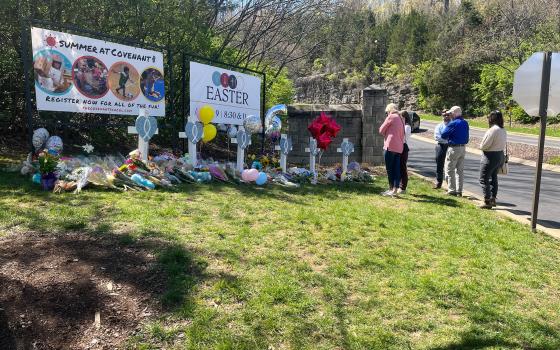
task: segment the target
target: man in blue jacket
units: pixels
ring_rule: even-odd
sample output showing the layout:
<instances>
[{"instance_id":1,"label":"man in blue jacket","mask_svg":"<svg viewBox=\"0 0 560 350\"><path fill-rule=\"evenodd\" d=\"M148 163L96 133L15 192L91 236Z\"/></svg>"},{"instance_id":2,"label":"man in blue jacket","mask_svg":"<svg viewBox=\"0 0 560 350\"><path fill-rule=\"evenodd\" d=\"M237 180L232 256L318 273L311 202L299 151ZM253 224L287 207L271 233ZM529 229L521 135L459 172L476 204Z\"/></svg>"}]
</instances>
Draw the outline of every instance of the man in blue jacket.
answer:
<instances>
[{"instance_id":1,"label":"man in blue jacket","mask_svg":"<svg viewBox=\"0 0 560 350\"><path fill-rule=\"evenodd\" d=\"M452 121L447 124L441 134L441 138L448 140L448 148L445 162L446 176L448 183L448 194L455 196L462 196L464 176L464 167L465 149L466 145L469 141L469 126L462 116L462 109L458 106L454 106L449 111L451 114Z\"/></svg>"}]
</instances>

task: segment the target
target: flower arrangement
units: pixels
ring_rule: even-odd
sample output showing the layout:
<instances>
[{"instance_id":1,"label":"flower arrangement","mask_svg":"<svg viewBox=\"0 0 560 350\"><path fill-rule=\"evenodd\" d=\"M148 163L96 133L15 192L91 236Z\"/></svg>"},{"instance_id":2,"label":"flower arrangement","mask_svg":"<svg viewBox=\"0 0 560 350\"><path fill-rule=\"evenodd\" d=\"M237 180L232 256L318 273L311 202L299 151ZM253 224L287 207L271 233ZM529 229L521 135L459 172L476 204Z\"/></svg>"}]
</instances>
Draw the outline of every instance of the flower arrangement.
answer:
<instances>
[{"instance_id":1,"label":"flower arrangement","mask_svg":"<svg viewBox=\"0 0 560 350\"><path fill-rule=\"evenodd\" d=\"M42 175L52 173L54 173L56 169L58 164L59 156L55 152L44 150L39 154L38 159L39 167L39 171Z\"/></svg>"}]
</instances>

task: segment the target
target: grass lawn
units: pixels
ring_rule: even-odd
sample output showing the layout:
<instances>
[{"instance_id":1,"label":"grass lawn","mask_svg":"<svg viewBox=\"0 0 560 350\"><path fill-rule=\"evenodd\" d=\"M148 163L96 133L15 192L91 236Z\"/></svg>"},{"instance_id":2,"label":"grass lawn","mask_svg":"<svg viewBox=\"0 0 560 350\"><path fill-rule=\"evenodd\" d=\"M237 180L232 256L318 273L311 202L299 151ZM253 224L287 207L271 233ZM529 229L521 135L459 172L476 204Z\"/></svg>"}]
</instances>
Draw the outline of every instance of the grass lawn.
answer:
<instances>
[{"instance_id":1,"label":"grass lawn","mask_svg":"<svg viewBox=\"0 0 560 350\"><path fill-rule=\"evenodd\" d=\"M540 124L530 125L526 125L514 124L510 128L507 119L505 125L505 126L508 131L528 134L535 135L540 135ZM471 126L486 129L488 128L488 124L485 116L480 118L472 119L468 119L468 121ZM547 125L546 136L556 137L560 137L560 125ZM431 114L423 114L420 119L435 121L441 121L441 117Z\"/></svg>"},{"instance_id":2,"label":"grass lawn","mask_svg":"<svg viewBox=\"0 0 560 350\"><path fill-rule=\"evenodd\" d=\"M560 242L539 234L532 234L527 227L475 207L467 200L446 197L443 193L433 191L427 183L412 178L409 193L399 200L379 196L386 180L378 178L374 185L352 184L285 189L279 187L257 188L222 184L182 186L176 190L135 193L118 193L87 189L80 195L43 193L19 175L0 172L0 235L38 231L55 235L71 231L95 236L120 235L124 243L154 236L175 243L175 249L154 252L170 277L169 287L160 300L171 308L146 325L126 342L129 349L516 349L560 349Z\"/></svg>"}]
</instances>

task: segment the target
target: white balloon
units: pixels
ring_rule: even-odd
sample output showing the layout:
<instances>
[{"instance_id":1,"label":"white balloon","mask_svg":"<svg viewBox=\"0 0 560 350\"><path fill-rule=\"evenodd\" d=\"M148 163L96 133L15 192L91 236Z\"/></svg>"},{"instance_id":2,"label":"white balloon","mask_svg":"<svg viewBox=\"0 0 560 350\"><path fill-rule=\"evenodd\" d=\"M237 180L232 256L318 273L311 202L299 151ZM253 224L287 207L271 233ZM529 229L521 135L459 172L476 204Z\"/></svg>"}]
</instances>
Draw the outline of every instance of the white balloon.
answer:
<instances>
[{"instance_id":1,"label":"white balloon","mask_svg":"<svg viewBox=\"0 0 560 350\"><path fill-rule=\"evenodd\" d=\"M49 136L49 132L44 128L39 128L33 132L32 142L34 147L37 151L42 148L46 141L48 140Z\"/></svg>"},{"instance_id":2,"label":"white balloon","mask_svg":"<svg viewBox=\"0 0 560 350\"><path fill-rule=\"evenodd\" d=\"M62 151L63 147L63 143L62 139L58 136L53 136L49 137L46 143L46 148L49 150L53 150L59 153Z\"/></svg>"}]
</instances>

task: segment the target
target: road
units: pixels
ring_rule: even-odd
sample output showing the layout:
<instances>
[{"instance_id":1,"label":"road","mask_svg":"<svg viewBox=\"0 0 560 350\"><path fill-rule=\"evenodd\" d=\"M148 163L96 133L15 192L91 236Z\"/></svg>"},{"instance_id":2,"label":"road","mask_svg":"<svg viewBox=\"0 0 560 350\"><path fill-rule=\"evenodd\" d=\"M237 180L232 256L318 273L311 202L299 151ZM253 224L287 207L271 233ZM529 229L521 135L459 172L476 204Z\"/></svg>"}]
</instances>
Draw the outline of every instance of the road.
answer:
<instances>
[{"instance_id":1,"label":"road","mask_svg":"<svg viewBox=\"0 0 560 350\"><path fill-rule=\"evenodd\" d=\"M525 165L509 163L509 174L500 176L498 200L498 205L517 215L531 217L535 168ZM560 205L557 204L560 197L560 174L543 170L539 215L539 224L547 228L560 229ZM413 138L411 142L411 149L408 163L410 168L425 176L435 179L435 144ZM478 180L480 156L472 153L467 153L465 164L465 179L464 190L475 193L482 193ZM427 126L423 123L423 128Z\"/></svg>"},{"instance_id":2,"label":"road","mask_svg":"<svg viewBox=\"0 0 560 350\"><path fill-rule=\"evenodd\" d=\"M534 135L528 135L508 134L508 141L514 143L520 143L538 146L538 136ZM427 120L421 120L421 129L426 129L433 132L434 129L438 122ZM560 148L560 140L556 139L545 138L545 146L553 148ZM471 136L482 138L484 135L485 131L478 129L471 128L470 132Z\"/></svg>"}]
</instances>

